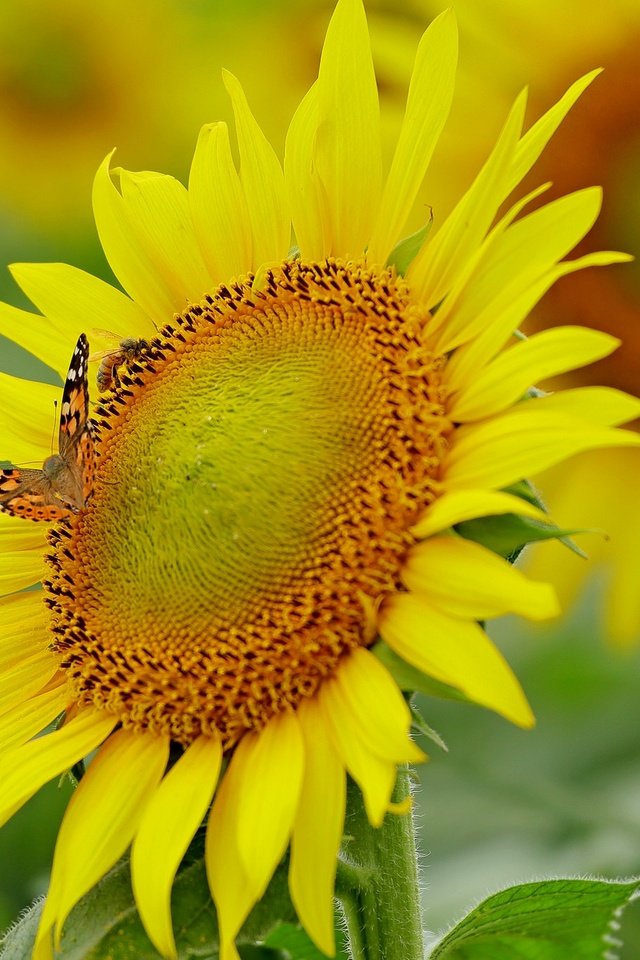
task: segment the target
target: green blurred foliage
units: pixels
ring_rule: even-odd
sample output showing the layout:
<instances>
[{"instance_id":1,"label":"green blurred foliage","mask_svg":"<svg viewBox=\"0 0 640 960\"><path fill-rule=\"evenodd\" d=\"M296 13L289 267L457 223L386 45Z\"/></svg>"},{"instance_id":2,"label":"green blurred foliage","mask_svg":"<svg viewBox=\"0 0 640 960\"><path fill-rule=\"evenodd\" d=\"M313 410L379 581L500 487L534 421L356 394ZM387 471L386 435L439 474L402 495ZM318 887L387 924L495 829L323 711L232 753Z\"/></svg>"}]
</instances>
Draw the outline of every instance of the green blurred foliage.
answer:
<instances>
[{"instance_id":1,"label":"green blurred foliage","mask_svg":"<svg viewBox=\"0 0 640 960\"><path fill-rule=\"evenodd\" d=\"M46 892L51 861L57 830L72 792L70 782L66 779L60 783L55 782L46 786L13 817L0 831L0 927L3 931L17 918L18 914L36 898L42 896Z\"/></svg>"}]
</instances>

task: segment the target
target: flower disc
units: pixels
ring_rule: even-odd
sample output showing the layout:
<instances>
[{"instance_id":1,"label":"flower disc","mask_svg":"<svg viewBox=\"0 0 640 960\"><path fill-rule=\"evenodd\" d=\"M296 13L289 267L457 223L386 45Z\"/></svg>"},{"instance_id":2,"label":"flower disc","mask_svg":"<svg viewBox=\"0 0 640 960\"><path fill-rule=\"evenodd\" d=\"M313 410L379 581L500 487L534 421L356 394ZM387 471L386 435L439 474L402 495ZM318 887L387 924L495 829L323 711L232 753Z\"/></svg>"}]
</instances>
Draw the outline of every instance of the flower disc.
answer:
<instances>
[{"instance_id":1,"label":"flower disc","mask_svg":"<svg viewBox=\"0 0 640 960\"><path fill-rule=\"evenodd\" d=\"M49 597L55 611L55 644L80 700L114 711L125 724L166 733L186 745L202 732L219 732L226 746L314 692L348 649L374 641L376 606L384 595L400 587L399 573L412 540L409 531L432 498L448 429L439 374L444 364L421 344L429 314L410 303L407 286L388 271L379 274L329 261L322 265L289 264L267 273L260 284L223 287L168 326L98 412L99 472L89 507L55 536Z\"/></svg>"}]
</instances>

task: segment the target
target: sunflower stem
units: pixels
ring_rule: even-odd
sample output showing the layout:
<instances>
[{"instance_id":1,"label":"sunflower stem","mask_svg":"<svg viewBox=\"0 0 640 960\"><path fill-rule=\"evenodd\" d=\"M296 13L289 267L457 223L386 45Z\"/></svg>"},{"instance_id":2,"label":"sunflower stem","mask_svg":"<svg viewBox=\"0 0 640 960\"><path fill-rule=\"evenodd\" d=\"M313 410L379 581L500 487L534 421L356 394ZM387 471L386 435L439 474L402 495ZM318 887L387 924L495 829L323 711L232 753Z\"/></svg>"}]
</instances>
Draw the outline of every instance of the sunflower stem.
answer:
<instances>
[{"instance_id":1,"label":"sunflower stem","mask_svg":"<svg viewBox=\"0 0 640 960\"><path fill-rule=\"evenodd\" d=\"M412 815L388 813L381 828L374 828L369 824L359 790L350 784L348 799L345 838L337 880L336 893L341 903L348 934L352 960L423 960L424 955L416 847ZM400 768L393 799L401 803L410 794L410 775L407 768Z\"/></svg>"}]
</instances>

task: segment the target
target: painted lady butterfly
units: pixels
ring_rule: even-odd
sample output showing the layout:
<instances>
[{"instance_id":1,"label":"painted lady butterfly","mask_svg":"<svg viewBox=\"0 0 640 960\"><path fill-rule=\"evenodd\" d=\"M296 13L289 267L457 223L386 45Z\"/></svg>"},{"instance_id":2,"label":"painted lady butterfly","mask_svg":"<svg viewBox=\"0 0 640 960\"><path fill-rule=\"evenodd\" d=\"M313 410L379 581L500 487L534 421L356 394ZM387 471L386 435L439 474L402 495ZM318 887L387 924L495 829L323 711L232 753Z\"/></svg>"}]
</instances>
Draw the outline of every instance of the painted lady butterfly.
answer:
<instances>
[{"instance_id":1,"label":"painted lady butterfly","mask_svg":"<svg viewBox=\"0 0 640 960\"><path fill-rule=\"evenodd\" d=\"M38 521L55 521L73 514L84 506L92 490L94 475L94 444L89 413L88 382L87 378L89 345L85 335L81 333L74 350L63 391L59 429L59 453L46 458L41 470L12 468L0 470L0 510L16 517Z\"/></svg>"}]
</instances>

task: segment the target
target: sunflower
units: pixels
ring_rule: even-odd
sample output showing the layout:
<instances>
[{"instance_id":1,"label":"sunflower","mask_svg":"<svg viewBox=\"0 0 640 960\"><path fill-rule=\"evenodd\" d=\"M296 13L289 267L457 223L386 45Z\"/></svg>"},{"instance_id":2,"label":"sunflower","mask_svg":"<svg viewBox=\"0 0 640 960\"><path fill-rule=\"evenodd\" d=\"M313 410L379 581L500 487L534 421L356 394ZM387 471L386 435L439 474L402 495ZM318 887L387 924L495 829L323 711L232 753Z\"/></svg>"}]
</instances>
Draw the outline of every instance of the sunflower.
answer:
<instances>
[{"instance_id":1,"label":"sunflower","mask_svg":"<svg viewBox=\"0 0 640 960\"><path fill-rule=\"evenodd\" d=\"M169 177L100 165L94 184L94 215L105 254L125 293L65 264L15 265L12 272L40 315L3 306L0 329L65 375L71 347L85 327L107 327L128 344L111 353L90 427L81 419L86 390L85 338L80 335L63 394L60 455L66 470L86 481L83 495L54 487L48 506L59 514L48 530L17 517L16 470L6 471L2 495L4 704L0 766L4 821L45 783L95 751L61 826L34 958L50 957L70 910L130 846L133 888L144 927L162 956L176 956L169 907L173 878L194 833L206 817L206 867L219 922L222 960L238 956L233 941L291 842L289 888L299 919L322 951L333 953L333 886L344 817L346 773L359 785L370 824L379 826L389 809L398 765L424 759L410 737L411 714L381 650L525 728L533 724L531 709L514 675L477 621L511 612L539 620L558 613L554 591L453 529L464 520L510 514L540 520L541 510L508 488L578 451L639 442L615 426L637 415L640 403L614 390L591 388L540 396L529 384L610 353L618 342L604 333L565 327L523 340L512 337L527 313L558 276L626 259L609 251L561 260L592 226L601 204L600 190L588 188L525 213L540 188L498 213L594 74L587 75L523 135L524 93L515 101L488 160L445 222L403 241L403 231L450 108L456 66L457 34L451 13L436 18L420 41L397 149L383 181L377 91L361 0L339 0L327 33L318 78L291 120L282 167L256 122L236 77L224 74L235 117L240 167L236 171L224 122L202 128L187 188ZM2 377L2 418L14 462L39 456L47 446L54 387ZM23 473L20 496L32 505L43 495ZM55 730L35 736L62 714Z\"/></svg>"}]
</instances>

